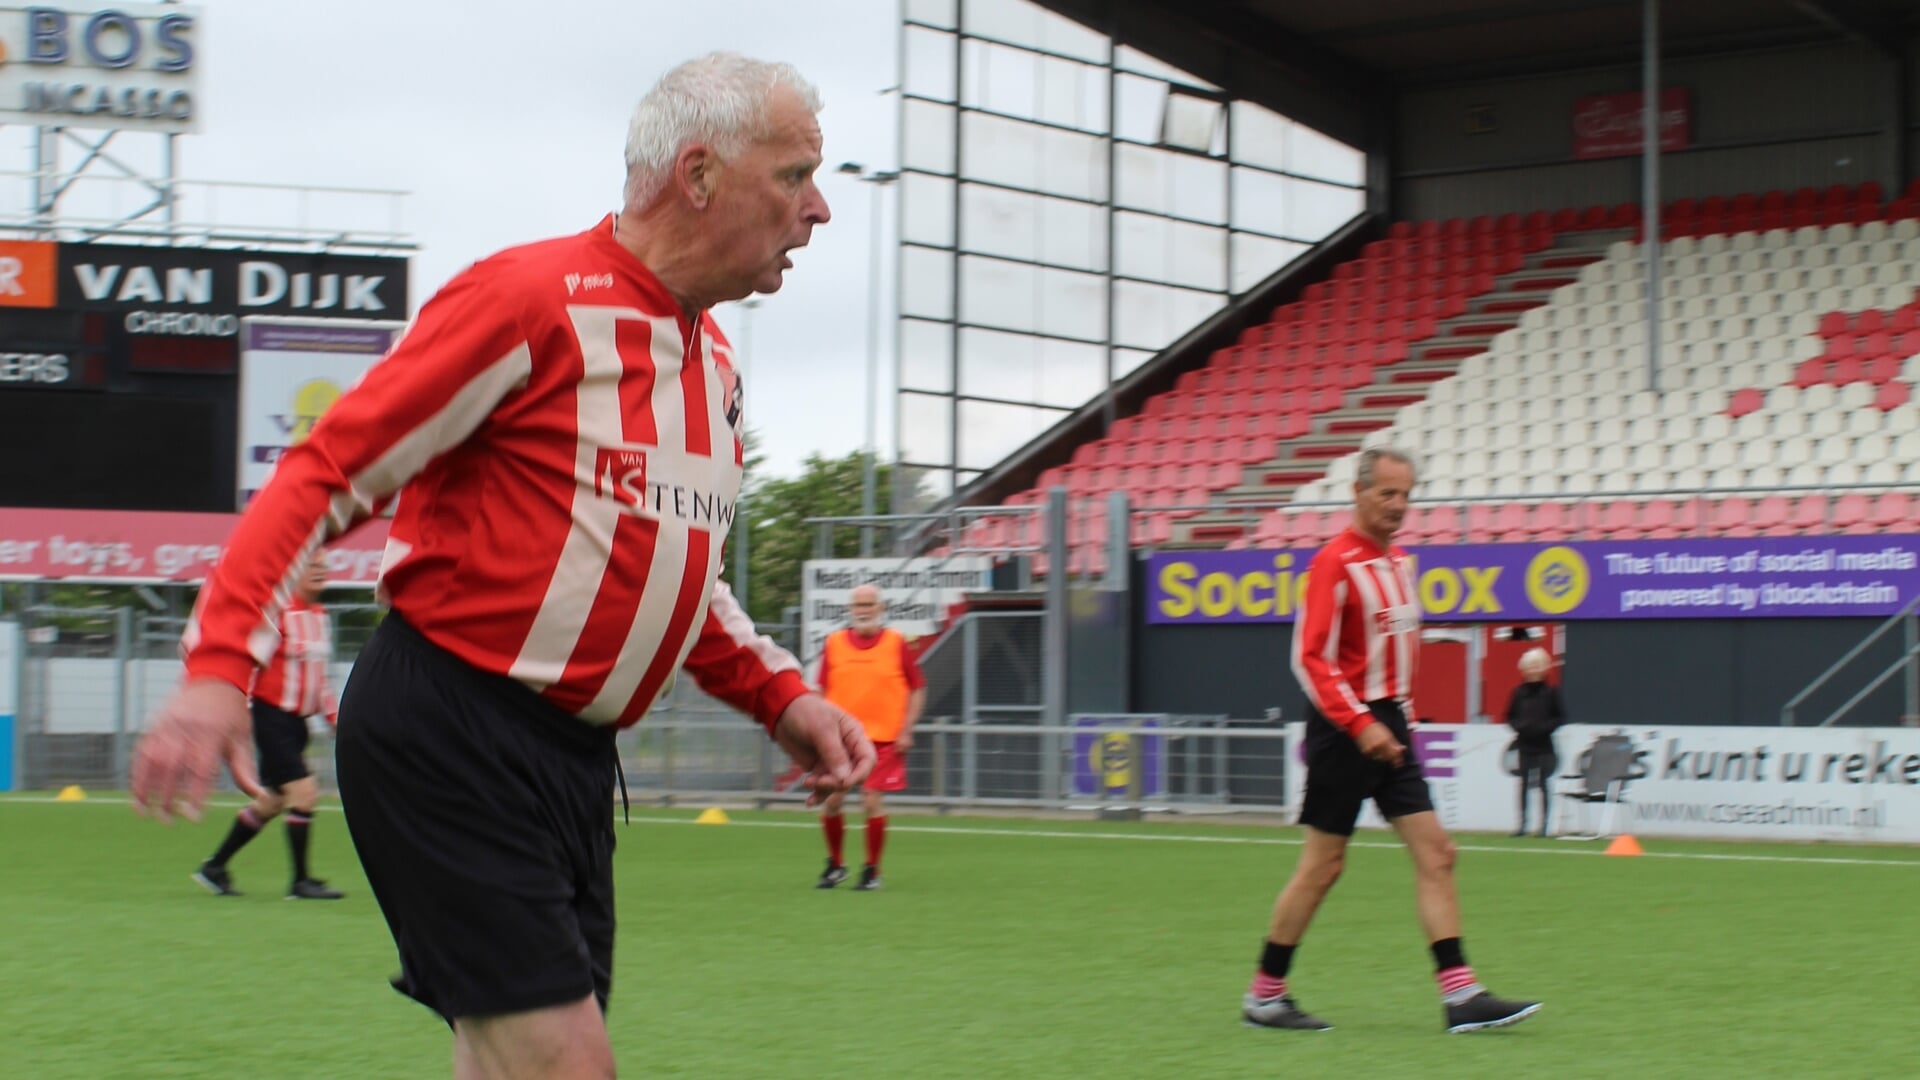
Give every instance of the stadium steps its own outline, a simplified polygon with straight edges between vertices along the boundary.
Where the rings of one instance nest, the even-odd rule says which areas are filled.
[[[1374,384],[1346,392],[1344,407],[1314,417],[1312,432],[1283,442],[1275,458],[1246,466],[1241,484],[1214,493],[1213,501],[1224,504],[1270,504],[1292,498],[1301,487],[1325,476],[1329,463],[1358,451],[1367,434],[1390,427],[1401,406],[1424,400],[1429,385],[1457,374],[1461,360],[1485,353],[1496,335],[1515,328],[1522,313],[1547,303],[1553,288],[1577,280],[1580,269],[1604,258],[1615,231],[1561,234],[1548,249],[1528,255],[1521,269],[1497,277],[1494,290],[1469,300],[1467,313],[1440,321],[1433,336],[1409,346],[1407,359],[1376,370]],[[1237,540],[1251,531],[1258,517],[1247,510],[1207,511],[1175,522],[1167,547],[1211,547]]]

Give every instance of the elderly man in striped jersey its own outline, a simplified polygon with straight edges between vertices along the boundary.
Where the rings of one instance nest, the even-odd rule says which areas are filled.
[[[793,252],[830,216],[813,176],[822,162],[818,92],[791,67],[718,52],[669,71],[639,104],[629,125],[622,208],[581,233],[507,250],[467,269],[442,288],[386,357],[288,453],[233,535],[186,634],[188,685],[160,710],[136,757],[134,801],[156,817],[201,806],[219,760],[246,733],[243,689],[271,653],[272,625],[309,552],[399,494],[379,589],[392,611],[361,654],[343,696],[336,757],[347,827],[401,956],[396,988],[433,1009],[453,1027],[456,1078],[609,1078],[615,1071],[604,1015],[612,973],[615,730],[641,720],[681,667],[709,692],[752,714],[800,765],[816,800],[858,786],[874,765],[874,749],[856,720],[807,688],[795,659],[759,633],[718,577],[742,475],[743,401],[731,351],[708,310],[715,304],[780,289]]]
[[[287,898],[303,900],[338,900],[343,895],[309,874],[308,863],[309,838],[318,800],[318,785],[305,760],[309,717],[324,715],[330,724],[337,722],[337,707],[329,685],[328,666],[332,657],[332,631],[329,616],[319,601],[328,581],[325,557],[317,553],[300,579],[293,598],[280,617],[279,646],[253,686],[250,702],[253,738],[258,754],[259,793],[239,812],[222,846],[194,872],[193,879],[216,895],[238,896],[226,863],[284,809],[293,872]]]
[[[1310,700],[1305,732],[1306,782],[1299,817],[1306,838],[1292,877],[1276,900],[1257,972],[1243,1000],[1243,1019],[1252,1026],[1321,1031],[1331,1026],[1301,1010],[1288,991],[1287,978],[1295,949],[1344,866],[1344,855],[1363,803],[1371,798],[1411,854],[1415,866],[1416,908],[1435,961],[1446,1032],[1455,1033],[1505,1026],[1535,1013],[1539,1004],[1498,999],[1481,987],[1465,960],[1454,874],[1456,847],[1438,820],[1421,767],[1412,750],[1408,720],[1420,641],[1421,616],[1408,555],[1392,543],[1405,518],[1416,475],[1411,456],[1404,451],[1382,447],[1363,450],[1356,470],[1354,523],[1313,558],[1292,638],[1292,668]]]

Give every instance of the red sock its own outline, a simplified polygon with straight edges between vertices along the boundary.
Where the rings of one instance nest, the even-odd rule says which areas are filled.
[[[845,828],[844,814],[822,815],[822,823],[826,838],[831,862],[837,866],[844,865],[843,850],[843,843]]]
[[[883,816],[866,818],[865,834],[867,857],[867,864],[877,868],[879,867],[884,846],[887,818]]]

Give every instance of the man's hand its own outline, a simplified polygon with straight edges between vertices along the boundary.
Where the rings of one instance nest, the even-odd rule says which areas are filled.
[[[896,750],[904,755],[913,745],[913,739],[911,729],[905,729],[900,732],[896,738],[895,743]]]
[[[246,696],[237,687],[218,679],[191,679],[159,708],[136,748],[131,769],[131,795],[136,811],[167,823],[177,808],[189,820],[198,821],[223,757],[238,786],[251,798],[261,795],[251,756],[251,726]]]
[[[850,791],[863,782],[875,765],[875,748],[856,719],[818,694],[807,694],[794,700],[778,719],[772,734],[782,748],[807,773],[801,781],[809,790],[807,806],[816,805],[830,795]]]
[[[1396,767],[1403,763],[1406,748],[1397,740],[1386,726],[1378,721],[1372,721],[1354,737],[1361,753],[1369,759]]]

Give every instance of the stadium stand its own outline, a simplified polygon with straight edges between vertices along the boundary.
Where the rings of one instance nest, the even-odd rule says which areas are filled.
[[[1140,512],[1130,524],[1133,545],[1211,547],[1319,542],[1343,525],[1342,511],[1291,505],[1256,518],[1233,504],[1339,502],[1363,444],[1392,441],[1422,456],[1422,500],[1473,499],[1467,506],[1430,505],[1414,518],[1413,543],[1520,541],[1580,536],[1773,535],[1920,530],[1907,492],[1818,490],[1920,483],[1920,298],[1920,181],[1886,204],[1878,185],[1677,200],[1663,209],[1661,392],[1650,389],[1643,305],[1645,258],[1637,206],[1395,224],[1384,237],[1145,405],[1005,504],[1036,505],[1058,484],[1074,498],[1069,531],[1075,571],[1100,571],[1106,492],[1124,489]],[[984,546],[1037,544],[1034,516],[978,519],[966,541]],[[1780,490],[1780,494],[1712,496],[1713,490]],[[1642,500],[1632,492],[1698,493]]]

